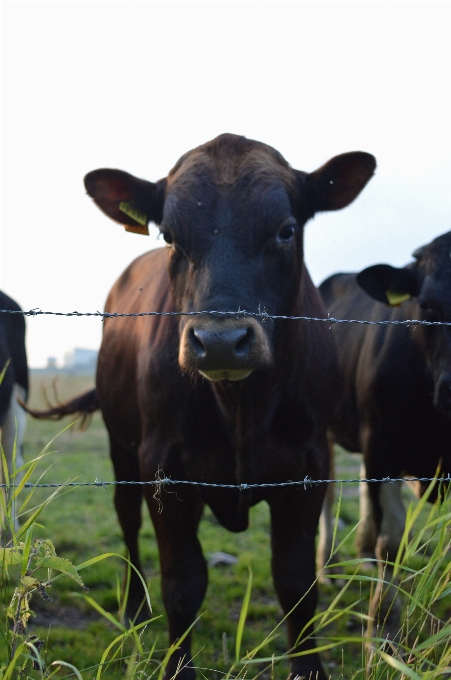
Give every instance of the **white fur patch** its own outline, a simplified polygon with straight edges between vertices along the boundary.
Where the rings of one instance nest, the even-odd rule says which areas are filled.
[[[22,472],[14,472],[21,468],[24,464],[22,452],[22,446],[26,425],[26,413],[18,403],[17,398],[25,400],[25,389],[16,383],[13,389],[10,403],[8,411],[0,432],[0,439],[2,448],[6,459],[9,477],[15,473],[15,483],[19,483],[23,475]],[[19,524],[15,508],[13,508],[13,514],[16,531],[19,528]],[[0,464],[0,479],[1,483],[5,483],[4,469]]]

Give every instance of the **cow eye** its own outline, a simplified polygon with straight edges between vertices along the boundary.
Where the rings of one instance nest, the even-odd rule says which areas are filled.
[[[292,239],[294,234],[295,228],[296,227],[292,224],[288,224],[290,225],[285,225],[281,227],[278,233],[278,241],[282,243],[289,243]]]

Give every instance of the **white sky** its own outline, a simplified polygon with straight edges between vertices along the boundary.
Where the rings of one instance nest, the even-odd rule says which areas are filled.
[[[88,171],[101,167],[119,168],[153,181],[164,176],[183,153],[223,132],[239,133],[275,146],[296,169],[311,171],[338,153],[365,149],[378,159],[378,172],[356,202],[342,212],[321,214],[306,227],[306,261],[316,283],[335,271],[355,270],[380,261],[403,266],[415,248],[451,228],[450,84],[451,6],[450,2],[116,2],[92,0],[88,2],[2,2],[3,102],[2,226],[0,287],[25,309],[36,308],[52,311],[101,311],[110,286],[127,264],[137,255],[157,245],[155,227],[147,238],[129,233],[103,215],[85,194],[82,179]],[[73,346],[95,348],[100,344],[101,320],[86,318],[39,317],[27,319],[29,361],[32,366],[44,365],[49,355],[60,357]]]

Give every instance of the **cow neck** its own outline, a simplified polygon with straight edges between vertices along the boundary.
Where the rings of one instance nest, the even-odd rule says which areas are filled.
[[[236,415],[236,477],[239,484],[255,482],[253,473],[254,451],[254,445],[253,410],[252,400],[248,398],[248,390],[243,390],[239,396],[237,404]]]
[[[214,383],[212,386],[228,437],[235,450],[235,476],[238,484],[248,484],[254,481],[254,472],[252,466],[254,455],[255,426],[254,422],[255,400],[252,396],[253,392],[251,385],[247,385],[243,382],[237,383]]]

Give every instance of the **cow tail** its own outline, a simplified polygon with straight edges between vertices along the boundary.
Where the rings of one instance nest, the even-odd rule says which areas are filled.
[[[95,388],[68,401],[60,403],[46,410],[39,410],[33,409],[26,405],[23,401],[19,400],[19,402],[26,412],[36,419],[59,420],[68,415],[75,415],[81,418],[81,427],[89,425],[91,415],[101,407],[98,398],[97,389]]]

